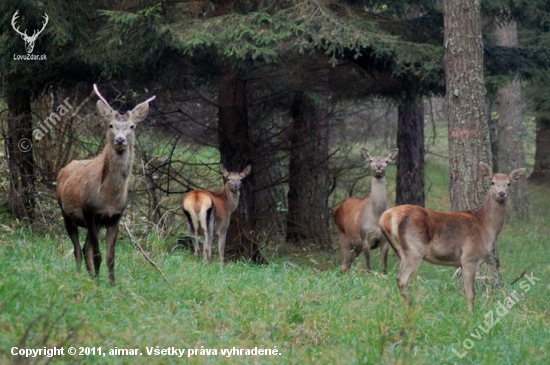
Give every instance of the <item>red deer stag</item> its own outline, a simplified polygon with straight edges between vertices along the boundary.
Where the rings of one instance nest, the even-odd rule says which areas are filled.
[[[109,122],[109,128],[107,132],[107,143],[101,154],[90,160],[75,160],[71,162],[60,171],[57,178],[57,199],[62,212],[65,227],[73,244],[77,268],[80,270],[83,250],[87,268],[92,276],[98,277],[102,258],[99,246],[99,228],[106,226],[106,260],[111,284],[115,284],[114,273],[115,245],[118,232],[118,224],[127,204],[128,186],[134,153],[134,126],[147,117],[149,110],[149,103],[156,98],[154,96],[137,106],[131,111],[121,114],[111,108],[94,84],[94,91],[100,99],[97,103],[97,110],[100,116]],[[87,228],[87,234],[84,246],[82,251],[79,241],[78,227]]]
[[[363,148],[361,152],[363,157],[369,162],[372,176],[371,191],[370,197],[363,199],[352,197],[341,203],[334,211],[334,219],[339,231],[340,243],[342,254],[342,269],[344,273],[348,272],[351,264],[360,253],[364,251],[367,271],[371,272],[370,249],[381,247],[382,273],[387,274],[387,259],[389,248],[388,244],[379,227],[378,221],[382,213],[387,210],[386,167],[397,159],[398,149],[394,149],[386,156],[371,156],[369,151]]]
[[[196,257],[200,258],[201,254],[201,250],[197,236],[202,228],[204,236],[204,259],[209,263],[211,260],[211,246],[214,233],[218,235],[218,242],[219,258],[220,264],[224,264],[225,245],[227,232],[230,224],[230,217],[237,207],[239,202],[241,184],[243,179],[249,175],[252,167],[248,164],[242,172],[228,172],[222,163],[220,167],[223,176],[226,181],[222,189],[218,192],[212,192],[207,190],[201,189],[194,190],[184,195],[182,202],[184,213],[187,219],[188,228],[193,236],[193,242]]]
[[[410,304],[407,287],[410,276],[418,267],[422,260],[435,264],[462,267],[464,283],[467,297],[469,310],[473,311],[475,294],[474,281],[476,272],[481,263],[485,260],[492,250],[505,219],[506,203],[509,185],[523,176],[526,168],[516,169],[509,175],[499,173],[493,174],[491,167],[481,161],[479,166],[483,176],[491,180],[491,185],[488,191],[484,205],[479,211],[445,212],[432,211],[416,205],[403,205],[390,209],[384,213],[380,219],[380,227],[399,257],[400,265],[397,281],[401,294],[409,306]]]

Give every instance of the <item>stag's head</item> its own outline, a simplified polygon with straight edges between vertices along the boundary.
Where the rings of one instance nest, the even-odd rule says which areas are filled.
[[[16,21],[18,17],[18,11],[16,11],[11,20],[11,24],[14,30],[21,36],[25,43],[26,50],[28,54],[32,53],[37,38],[42,32],[45,28],[47,24],[49,19],[47,14],[45,12],[44,17],[44,23],[43,21],[42,29],[38,30],[34,30],[31,36],[27,35],[27,29],[23,32],[19,31],[19,26],[16,27]]]
[[[250,174],[251,170],[251,166],[248,164],[242,172],[229,172],[222,163],[220,169],[223,175],[227,185],[229,185],[230,190],[236,193],[239,191],[242,184],[242,180]]]
[[[385,177],[387,165],[394,162],[397,158],[398,154],[398,149],[394,149],[390,151],[390,153],[386,156],[372,156],[368,150],[362,147],[361,152],[363,157],[370,163],[370,167],[372,175],[377,178],[381,178]]]
[[[525,174],[526,170],[525,168],[516,169],[508,175],[501,173],[493,173],[492,168],[488,165],[480,161],[479,166],[481,171],[484,177],[488,178],[491,182],[490,191],[491,196],[498,202],[502,203],[506,201],[508,193],[509,187],[511,183],[518,180]]]
[[[149,102],[155,99],[155,96],[138,105],[132,110],[122,114],[114,110],[107,102],[99,92],[96,85],[94,83],[94,89],[97,95],[100,99],[97,103],[97,111],[103,118],[109,122],[109,128],[107,134],[107,138],[108,142],[117,152],[121,153],[127,150],[129,146],[133,146],[134,130],[136,125],[147,117],[149,110]]]

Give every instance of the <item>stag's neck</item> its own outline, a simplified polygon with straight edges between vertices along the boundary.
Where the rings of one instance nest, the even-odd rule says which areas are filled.
[[[231,190],[228,184],[225,184],[223,188],[220,193],[226,202],[230,214],[235,211],[238,205],[240,196],[240,191],[235,192]]]
[[[378,216],[382,214],[387,208],[387,196],[386,181],[385,177],[380,178],[372,177],[371,190],[370,198],[372,206],[373,213],[374,213]]]
[[[506,210],[506,201],[502,202],[499,202],[494,199],[489,192],[486,197],[485,204],[481,209],[479,213],[488,231],[488,237],[491,245],[493,244],[501,230],[503,226],[505,220]]]
[[[104,159],[104,163],[102,185],[109,186],[110,190],[126,190],[130,175],[131,175],[131,171],[133,159],[133,146],[129,145],[125,151],[121,152],[117,152],[108,144],[104,149],[102,153]]]

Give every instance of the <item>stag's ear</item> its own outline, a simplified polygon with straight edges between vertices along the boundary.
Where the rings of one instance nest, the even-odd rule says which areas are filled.
[[[100,116],[101,116],[108,121],[110,121],[112,116],[113,111],[112,110],[109,106],[102,101],[100,100],[98,100],[96,106],[97,106],[97,110]]]
[[[479,162],[479,167],[484,177],[486,177],[490,179],[493,175],[492,168],[487,164],[483,162]]]
[[[526,172],[526,168],[519,168],[521,169],[516,169],[510,173],[509,178],[512,181],[516,181],[520,179],[525,173]]]
[[[247,165],[244,170],[240,173],[241,179],[243,179],[249,175],[251,171],[251,165]]]
[[[227,178],[229,176],[229,172],[228,171],[222,162],[220,165],[220,170],[222,174],[225,177],[223,178]]]
[[[362,148],[361,151],[361,153],[364,159],[369,160],[371,159],[371,156],[369,150],[368,150],[364,148]]]
[[[132,120],[134,123],[138,123],[142,121],[147,117],[149,110],[149,102],[147,101],[137,105],[131,112]]]
[[[387,162],[395,162],[397,158],[399,150],[396,148],[394,149],[392,149],[389,154],[388,154],[386,158]]]

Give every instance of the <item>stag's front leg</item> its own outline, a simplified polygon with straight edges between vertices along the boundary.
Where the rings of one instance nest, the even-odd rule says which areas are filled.
[[[93,251],[90,234],[90,230],[88,229],[83,250],[84,257],[85,259],[86,267],[91,276],[95,276],[95,268],[93,260],[94,259],[93,255]]]
[[[227,231],[229,229],[225,229],[225,230],[219,233],[218,242],[219,261],[220,265],[224,265],[225,263],[225,247],[226,243]]]
[[[115,259],[115,246],[118,233],[118,221],[111,225],[107,226],[106,231],[106,260],[109,276],[109,280],[112,285],[116,284],[115,283],[114,271]]]
[[[194,256],[199,259],[200,259],[202,254],[200,245],[199,240],[196,234],[193,234],[192,239],[193,244],[194,248]]]
[[[97,279],[99,275],[99,271],[102,259],[100,250],[99,245],[99,241],[98,228],[93,217],[86,217],[88,231],[86,241],[85,248],[86,261],[88,269],[92,274]]]
[[[471,313],[474,309],[475,291],[475,276],[477,269],[478,264],[474,263],[463,263],[462,266],[463,277],[465,288],[466,293],[468,300],[468,304],[469,310]]]
[[[362,245],[363,243],[363,252],[365,257],[366,265],[367,272],[370,273],[371,272],[371,268],[370,251],[371,243],[373,244],[376,239],[372,234],[368,234],[363,240]]]

